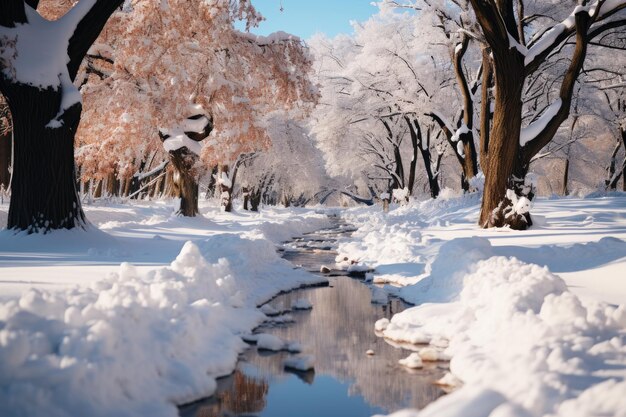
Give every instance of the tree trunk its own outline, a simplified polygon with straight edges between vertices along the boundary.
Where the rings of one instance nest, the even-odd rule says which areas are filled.
[[[247,187],[243,187],[242,190],[242,192],[244,200],[243,204],[243,208],[245,211],[249,211],[249,207],[250,195],[249,189]]]
[[[221,203],[222,208],[226,212],[232,212],[233,208],[232,203],[232,185],[224,184],[219,180],[219,187]],[[229,165],[220,166],[218,173],[220,180],[224,174],[228,177],[229,173]]]
[[[14,138],[14,158],[12,192],[7,228],[28,231],[29,233],[46,232],[57,229],[71,229],[75,227],[85,227],[86,221],[76,189],[76,170],[74,160],[74,136],[80,120],[81,108],[79,104],[73,106],[64,113],[62,126],[55,128],[46,127],[57,115],[61,102],[61,89],[55,91],[51,89],[43,90],[34,87],[18,84],[8,85],[6,96],[13,116]]]
[[[465,192],[469,192],[470,189],[469,180],[475,177],[478,173],[477,162],[477,154],[474,142],[473,131],[474,107],[473,95],[469,87],[467,79],[465,75],[462,63],[469,41],[469,36],[462,33],[462,42],[455,49],[453,56],[453,62],[458,83],[463,99],[463,123],[468,131],[459,135],[458,139],[463,145],[463,151],[464,155],[461,161],[463,171],[462,178],[462,187]]]
[[[432,168],[432,156],[430,150],[426,149],[420,148],[425,167],[426,173],[428,178],[431,197],[436,200],[440,192],[439,184],[436,177],[434,176]]]
[[[199,213],[198,204],[198,185],[193,170],[196,159],[195,155],[187,151],[186,147],[177,150],[169,152],[170,160],[174,168],[174,173],[172,177],[172,184],[175,197],[180,198],[180,205],[175,213],[187,217],[194,217]]]
[[[5,190],[9,189],[10,181],[10,173],[9,169],[11,162],[12,143],[11,138],[11,132],[4,136],[0,135],[0,186]]]
[[[262,194],[262,190],[260,186],[259,188],[255,188],[251,190],[250,195],[250,207],[251,211],[256,212],[260,211],[259,210],[259,206],[261,201]]]
[[[568,154],[565,161],[565,162],[563,178],[562,195],[566,197],[569,193],[568,186],[568,182],[570,163],[570,159]]]
[[[207,200],[213,197],[215,197],[216,193],[216,179],[218,172],[218,166],[214,166],[211,170],[211,174],[209,177],[209,181],[206,192],[205,196],[205,200]]]
[[[483,67],[481,108],[480,125],[480,165],[484,175],[486,175],[486,162],[488,158],[492,115],[491,108],[491,94],[490,92],[493,85],[493,69],[490,56],[490,52],[488,48],[482,48],[482,63]]]
[[[519,149],[522,115],[522,89],[524,85],[524,65],[523,56],[515,49],[503,48],[494,61],[495,85],[495,110],[492,129],[489,140],[489,152],[486,160],[483,164],[485,173],[485,183],[479,224],[485,227],[502,227],[495,222],[494,213],[501,203],[505,200],[507,189],[515,188],[516,184],[510,183],[516,179],[523,181],[527,167],[524,167],[521,161]]]
[[[624,148],[625,155],[624,156],[624,161],[625,161],[622,172],[622,189],[625,193],[626,191],[626,127],[622,126],[621,128],[620,126],[620,132]]]

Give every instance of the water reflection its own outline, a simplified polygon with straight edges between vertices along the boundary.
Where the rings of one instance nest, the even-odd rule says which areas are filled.
[[[259,352],[254,346],[243,355],[235,375],[220,381],[218,394],[206,402],[182,409],[182,416],[239,416],[296,417],[369,416],[379,413],[387,413],[408,407],[420,409],[443,394],[442,390],[431,383],[444,375],[443,364],[430,364],[423,370],[410,372],[398,364],[398,360],[407,356],[410,352],[390,345],[374,334],[374,322],[382,317],[388,318],[407,307],[396,298],[383,305],[371,304],[372,292],[369,287],[351,277],[332,277],[330,287],[301,290],[279,296],[271,304],[279,309],[288,309],[297,299],[306,299],[314,306],[312,311],[294,311],[290,313],[295,319],[295,324],[268,324],[257,331],[275,335],[287,341],[299,342],[303,348],[302,354],[315,356],[315,371],[306,373],[289,373],[284,370],[283,361],[291,355],[286,352],[273,353]],[[319,250],[319,246],[326,248],[330,233],[316,236],[310,236],[285,252],[285,258],[312,271],[318,271],[321,264],[332,264],[335,254],[326,250]],[[317,247],[316,251],[302,251],[310,245]],[[365,353],[370,349],[376,353],[373,357]]]
[[[234,374],[220,381],[218,392],[209,400],[204,402],[196,410],[195,415],[198,417],[222,417],[236,415],[244,415],[257,413],[266,408],[266,397],[268,393],[268,384],[262,380],[248,376],[240,370],[236,370]]]

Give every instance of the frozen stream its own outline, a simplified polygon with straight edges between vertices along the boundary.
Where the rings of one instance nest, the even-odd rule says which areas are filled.
[[[396,298],[377,304],[372,303],[372,288],[357,279],[336,273],[332,276],[328,287],[303,289],[279,296],[268,304],[279,309],[288,309],[296,300],[305,299],[313,305],[313,310],[289,312],[293,322],[281,323],[286,316],[279,316],[257,329],[256,333],[269,333],[288,341],[298,342],[303,347],[303,354],[315,356],[315,370],[304,373],[286,372],[282,363],[292,354],[286,352],[274,353],[258,350],[254,345],[243,355],[235,373],[219,381],[218,393],[209,399],[181,408],[181,417],[266,416],[273,417],[364,417],[409,407],[422,408],[444,393],[431,383],[443,375],[442,364],[432,364],[419,371],[409,371],[398,364],[398,360],[408,356],[409,351],[393,347],[374,334],[374,324],[377,319],[390,316],[408,307]],[[332,250],[337,239],[351,232],[347,226],[337,221],[335,228],[307,235],[284,245],[284,258],[317,274],[321,265],[333,266],[336,253]],[[365,352],[371,349],[375,354],[370,357]]]

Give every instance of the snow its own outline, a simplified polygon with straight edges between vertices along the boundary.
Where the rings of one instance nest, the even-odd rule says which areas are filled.
[[[520,146],[524,147],[528,143],[535,139],[547,126],[550,121],[557,115],[560,110],[562,106],[562,99],[558,99],[548,107],[544,112],[539,119],[532,123],[528,126],[522,129],[520,135]]]
[[[170,136],[163,143],[164,149],[169,152],[172,152],[185,147],[191,152],[199,156],[202,151],[202,144],[191,139],[180,129],[173,129],[167,132]]]
[[[299,42],[300,38],[292,34],[281,31],[276,31],[266,36],[258,35],[253,34],[249,32],[244,32],[240,33],[240,35],[257,43],[262,45],[265,44],[278,43],[288,41],[292,41]]]
[[[467,125],[463,123],[459,129],[457,129],[451,139],[452,142],[457,142],[459,141],[461,136],[470,132],[470,130]]]
[[[78,90],[73,84],[70,78],[67,66],[70,61],[68,54],[69,42],[75,31],[78,24],[94,5],[96,0],[82,0],[57,21],[49,21],[45,19],[36,11],[28,5],[24,5],[27,23],[21,24],[16,24],[14,28],[0,27],[0,35],[15,42],[6,42],[7,47],[0,52],[0,57],[6,64],[3,69],[4,76],[16,82],[43,89],[50,88],[61,91],[62,95],[58,114],[46,127],[54,129],[62,126],[61,118],[65,111],[74,105],[81,102],[81,96]]]
[[[284,349],[286,345],[285,341],[278,337],[270,334],[259,334],[256,339],[257,344],[257,348],[263,350],[276,351],[280,351]]]
[[[406,206],[395,207],[385,215],[372,208],[349,209],[343,217],[360,228],[340,244],[339,256],[356,259],[376,268],[374,278],[400,286],[390,292],[418,305],[388,319],[380,319],[372,330],[392,343],[411,347],[415,352],[402,361],[404,365],[419,366],[420,361],[450,361],[450,373],[437,383],[458,388],[453,393],[436,401],[421,411],[405,410],[391,416],[558,416],[623,415],[626,407],[626,278],[626,195],[596,198],[535,199],[532,214],[536,225],[529,231],[519,232],[508,229],[482,229],[476,226],[479,198],[475,195],[422,202],[413,201]]]
[[[517,41],[515,39],[510,33],[507,33],[508,37],[509,44],[511,49],[513,48],[517,49],[520,54],[524,56],[528,55],[528,49]]]
[[[395,201],[400,202],[404,201],[408,198],[410,193],[408,189],[408,188],[405,187],[401,189],[393,189],[392,192],[392,196],[394,200]]]
[[[285,368],[292,369],[303,372],[309,371],[314,369],[315,357],[308,355],[306,356],[302,356],[292,357],[285,360],[284,363]]]
[[[410,354],[407,358],[401,359],[398,361],[400,365],[404,366],[410,369],[419,369],[423,368],[423,363],[421,358],[419,354],[414,352]]]
[[[294,310],[310,310],[314,307],[313,306],[309,300],[305,299],[298,299],[292,304],[291,308]]]
[[[294,236],[328,226],[327,217],[305,209],[267,210],[259,214],[225,214],[215,205],[202,205],[201,211],[206,217],[188,219],[172,216],[170,202],[139,202],[132,205],[107,204],[86,207],[86,213],[92,224],[87,231],[61,231],[46,235],[15,235],[7,230],[0,233],[0,415],[135,415],[178,416],[176,405],[212,395],[216,387],[215,378],[233,372],[239,354],[247,347],[241,338],[268,318],[257,307],[280,292],[325,280],[298,270],[278,256],[274,245]],[[0,221],[5,221],[8,205],[0,205]],[[299,345],[281,343],[290,351],[300,351]]]
[[[227,188],[231,188],[232,186],[232,182],[229,177],[227,172],[222,171],[218,176],[216,179],[218,184],[222,185]]]

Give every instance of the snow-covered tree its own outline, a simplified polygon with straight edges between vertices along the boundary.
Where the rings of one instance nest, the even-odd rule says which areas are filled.
[[[310,62],[307,52],[298,38],[282,33],[259,37],[235,30],[234,21],[245,18],[249,26],[256,24],[260,18],[250,1],[169,0],[165,2],[142,0],[132,4],[113,17],[96,44],[91,49],[83,73],[83,89],[86,99],[86,118],[78,134],[81,145],[80,162],[83,179],[112,176],[127,183],[163,165],[174,152],[183,147],[200,156],[200,164],[172,164],[169,169],[194,168],[194,176],[179,172],[169,178],[195,178],[217,164],[228,177],[227,168],[241,155],[269,147],[269,139],[262,121],[265,114],[273,109],[304,105],[315,100],[315,91],[307,75]],[[186,139],[184,124],[189,124],[190,107],[203,109],[199,116],[214,121],[212,135],[200,144]],[[167,137],[164,150],[158,135],[159,130]],[[204,131],[205,124],[194,131]],[[176,187],[180,191],[189,187]]]
[[[74,138],[81,114],[80,95],[73,83],[83,59],[110,16],[123,0],[81,0],[64,14],[55,20],[48,20],[36,11],[39,0],[7,0],[2,3],[0,11],[0,93],[6,97],[12,115],[14,134],[14,159],[12,193],[7,228],[34,232],[46,232],[53,229],[81,227],[86,223],[77,194],[75,182]]]
[[[493,123],[488,140],[484,144],[486,151],[482,166],[485,176],[485,185],[480,220],[481,225],[487,227],[509,225],[516,228],[526,228],[530,223],[530,215],[526,210],[529,206],[524,199],[532,195],[532,188],[525,180],[530,161],[552,140],[561,125],[569,117],[574,89],[584,64],[588,48],[600,36],[626,23],[622,11],[626,6],[626,0],[599,0],[584,2],[562,18],[554,14],[532,14],[524,1],[507,0],[498,2],[477,0],[471,0],[471,5],[482,31],[473,35],[484,39],[490,49],[494,74],[494,107]],[[527,83],[539,69],[556,56],[567,59],[569,63],[557,79],[547,83],[549,89],[555,89],[555,95],[549,95],[551,101],[540,108],[527,126],[523,127],[522,117],[528,91]],[[575,43],[572,48],[567,48],[571,41]]]
[[[268,132],[271,142],[270,148],[248,157],[243,163],[239,174],[242,185],[242,193],[248,193],[243,198],[249,200],[251,209],[256,210],[260,201],[265,197],[265,203],[275,200],[287,205],[304,205],[312,200],[328,184],[328,178],[325,171],[323,158],[305,126],[301,116],[294,111],[290,112],[277,111],[267,116]]]
[[[383,191],[390,193],[392,189],[407,189],[410,195],[416,187],[419,154],[425,161],[423,170],[431,187],[431,195],[436,196],[438,192],[436,161],[431,155],[428,141],[421,138],[422,126],[426,125],[423,114],[432,107],[435,94],[443,98],[442,87],[447,81],[439,77],[442,73],[431,70],[431,58],[418,35],[420,26],[412,13],[400,13],[395,9],[381,4],[381,11],[363,24],[356,25],[354,38],[342,36],[332,39],[317,38],[312,41],[317,60],[317,75],[322,88],[322,100],[314,115],[315,123],[314,132],[325,155],[330,174],[350,177],[355,183],[365,177]]]

